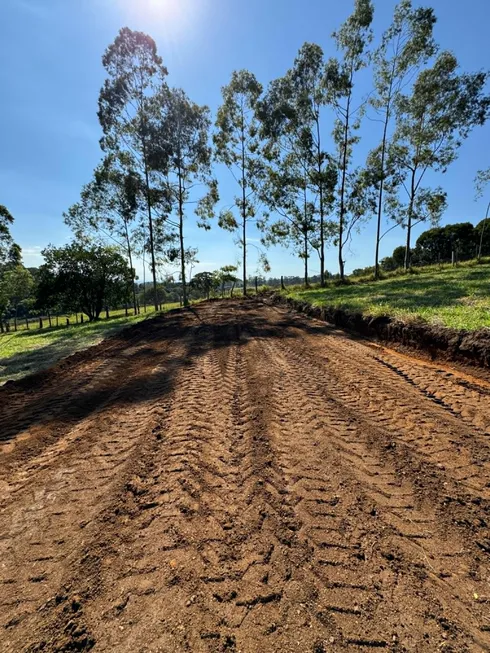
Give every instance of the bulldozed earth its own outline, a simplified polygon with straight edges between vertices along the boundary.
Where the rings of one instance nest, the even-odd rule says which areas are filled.
[[[33,377],[0,389],[0,651],[237,652],[321,653],[325,651],[490,651],[490,378],[487,371],[469,371],[422,360],[356,339],[333,327],[279,307],[241,300],[210,302],[140,324]]]

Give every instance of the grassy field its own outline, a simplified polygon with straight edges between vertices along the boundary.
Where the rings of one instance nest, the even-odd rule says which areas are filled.
[[[490,263],[478,264],[471,262],[453,267],[449,266],[422,268],[410,274],[394,276],[377,282],[361,281],[353,279],[351,283],[344,286],[332,284],[323,289],[317,288],[307,290],[295,288],[287,289],[285,293],[297,299],[305,300],[317,306],[328,305],[361,312],[365,314],[394,316],[406,320],[421,318],[428,322],[455,328],[471,330],[490,326]]]
[[[125,317],[123,310],[121,316],[114,316],[108,320],[102,319],[97,322],[47,328],[40,330],[26,330],[15,333],[8,333],[0,335],[0,384],[10,379],[15,379],[48,367],[63,358],[89,346],[96,344],[105,338],[127,326],[155,316],[155,312],[148,309],[147,313]],[[169,310],[179,306],[179,304],[166,304],[163,310]]]

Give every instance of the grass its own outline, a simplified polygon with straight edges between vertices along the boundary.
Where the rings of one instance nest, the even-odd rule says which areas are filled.
[[[368,279],[350,279],[348,285],[329,284],[325,289],[317,288],[308,289],[290,288],[283,292],[295,298],[306,301],[317,306],[332,306],[376,316],[387,315],[405,320],[422,319],[430,323],[461,329],[475,330],[484,327],[490,328],[490,261],[480,265],[475,262],[467,262],[456,267],[449,266],[421,268],[405,275],[397,274],[376,282]]]
[[[108,320],[102,319],[97,322],[47,328],[40,330],[28,330],[7,333],[0,336],[0,384],[10,379],[14,380],[48,367],[61,359],[82,349],[94,345],[125,327],[155,316],[154,311],[126,317],[123,310],[121,315],[116,315]],[[178,307],[178,304],[165,304],[164,310],[168,310]]]

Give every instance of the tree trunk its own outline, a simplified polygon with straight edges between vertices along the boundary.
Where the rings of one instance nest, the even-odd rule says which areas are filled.
[[[241,136],[242,160],[242,230],[243,252],[243,295],[247,296],[246,257],[247,250],[246,241],[246,221],[247,217],[246,204],[246,188],[245,165],[245,145],[244,122],[243,108],[242,111]]]
[[[324,226],[324,213],[323,190],[323,185],[321,177],[322,168],[321,153],[321,147],[320,134],[319,119],[316,117],[317,139],[317,161],[319,180],[319,199],[320,221],[320,279],[321,287],[325,287],[325,249]]]
[[[490,202],[487,207],[486,216],[483,222],[482,227],[478,251],[477,260],[479,262],[481,261],[483,244],[483,240],[485,231],[485,229],[490,211]]]
[[[304,240],[304,276],[305,288],[308,288],[309,284],[308,277],[308,243],[307,232],[305,229]]]
[[[307,197],[307,186],[305,180],[304,195],[304,227],[303,231],[304,239],[303,248],[304,246],[304,274],[305,288],[308,288],[309,285],[308,280],[308,226],[307,228],[308,220]]]
[[[343,256],[343,233],[345,214],[346,213],[345,206],[346,173],[347,167],[347,161],[348,141],[350,121],[350,105],[352,96],[350,91],[348,96],[347,103],[345,121],[342,160],[342,177],[340,203],[339,230],[339,248],[338,252],[339,264],[339,270],[341,282],[345,282],[345,272]],[[352,79],[353,75],[351,71],[350,82],[352,88]]]
[[[154,305],[155,311],[158,311],[158,298],[156,274],[156,264],[154,247],[153,226],[149,181],[149,176],[146,152],[146,145],[145,141],[143,146],[144,150],[144,162],[145,174],[146,194],[147,210],[149,229],[151,260],[151,265],[153,281],[154,299]]]
[[[180,245],[181,267],[182,288],[183,300],[183,305],[188,307],[187,287],[185,273],[185,260],[184,237],[184,226],[183,203],[183,198],[182,175],[180,166],[178,171],[179,187],[179,196],[178,200],[179,206],[179,239]]]
[[[378,199],[377,229],[375,255],[375,280],[378,280],[380,275],[379,264],[379,254],[381,235],[382,214],[384,189],[385,171],[386,151],[388,127],[389,125],[391,114],[391,106],[393,95],[394,78],[396,69],[396,63],[398,55],[398,49],[397,54],[393,61],[387,102],[386,107],[382,144],[381,163],[381,174],[380,187]]]
[[[412,171],[411,187],[411,191],[410,200],[408,211],[408,216],[407,235],[405,253],[404,267],[405,271],[409,270],[411,263],[410,247],[411,243],[411,234],[413,211],[413,207],[415,195],[415,171]]]
[[[135,315],[137,314],[137,304],[135,284],[135,275],[133,267],[132,256],[132,251],[127,222],[124,220],[125,233],[126,239],[128,256],[129,264],[131,272],[132,285],[133,307],[134,307]]]

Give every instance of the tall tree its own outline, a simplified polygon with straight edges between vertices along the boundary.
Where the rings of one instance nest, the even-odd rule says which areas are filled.
[[[155,88],[163,85],[167,72],[157,51],[156,45],[151,37],[141,32],[131,30],[126,27],[121,29],[113,44],[108,47],[102,60],[108,76],[100,92],[98,117],[104,134],[101,144],[104,151],[111,153],[123,151],[132,157],[134,167],[138,167],[144,180],[144,189],[149,235],[149,244],[153,282],[155,311],[158,309],[153,209],[155,201],[151,186],[151,171],[149,163],[149,112]]]
[[[256,217],[258,184],[262,166],[259,154],[259,145],[258,141],[259,123],[256,114],[257,103],[262,93],[262,87],[253,74],[245,70],[233,72],[230,83],[222,88],[223,103],[218,110],[216,122],[216,130],[213,137],[216,159],[227,166],[231,171],[240,188],[240,195],[234,198],[234,207],[238,208],[239,220],[231,210],[222,211],[219,221],[220,226],[230,231],[238,231],[243,253],[242,271],[243,275],[243,293],[247,294],[247,225]]]
[[[379,278],[379,252],[383,211],[383,205],[385,184],[390,176],[387,158],[388,145],[391,137],[390,128],[392,124],[396,100],[410,82],[417,70],[435,54],[437,49],[433,37],[433,28],[436,21],[433,9],[420,7],[413,8],[411,0],[403,0],[395,7],[393,22],[383,35],[380,45],[374,53],[374,87],[375,93],[371,98],[371,102],[382,124],[382,136],[380,144],[369,154],[368,165],[372,172],[377,192],[377,221],[375,255],[375,278]]]
[[[80,201],[70,207],[64,215],[64,221],[74,232],[78,238],[90,238],[93,233],[116,243],[125,252],[133,278],[131,289],[134,310],[137,310],[135,283],[134,255],[136,234],[136,220],[140,208],[141,186],[141,179],[134,171],[125,167],[119,157],[108,155],[94,172],[94,179],[82,188]]]
[[[10,226],[14,223],[14,218],[5,206],[0,205],[0,265],[6,261],[9,249],[13,243],[10,231]]]
[[[326,83],[331,101],[335,109],[336,115],[333,137],[336,145],[339,175],[338,202],[339,206],[337,242],[340,279],[344,281],[345,273],[344,248],[348,241],[353,227],[358,224],[368,205],[361,190],[360,179],[363,177],[350,170],[354,145],[359,141],[358,133],[365,103],[355,106],[354,88],[356,75],[370,63],[367,48],[372,39],[371,26],[375,9],[371,0],[355,0],[354,10],[339,30],[333,35],[341,55],[340,65],[335,60],[330,61],[327,70]]]
[[[490,201],[488,201],[485,217],[477,226],[479,237],[479,241],[477,253],[477,260],[480,261],[483,251],[490,250],[490,248],[485,246],[485,237],[488,242],[490,233],[490,207]],[[487,186],[490,182],[490,167],[489,169],[478,171],[475,181],[476,191],[476,197],[481,198]]]
[[[266,96],[259,106],[263,137],[267,139],[265,151],[269,169],[266,186],[263,193],[270,210],[281,215],[282,219],[269,227],[269,235],[274,240],[292,240],[296,245],[298,236],[302,243],[301,251],[307,267],[308,242],[319,254],[321,284],[325,284],[325,246],[331,230],[331,224],[326,217],[333,204],[337,175],[332,159],[325,150],[322,139],[323,112],[329,100],[325,83],[326,71],[323,52],[320,46],[306,42],[300,49],[292,67],[284,77],[270,83]]]
[[[410,95],[401,94],[396,103],[396,130],[388,154],[394,167],[396,181],[389,193],[388,204],[391,216],[407,229],[405,253],[405,269],[410,268],[410,254],[411,234],[414,223],[430,219],[433,223],[437,222],[445,207],[445,193],[440,189],[423,188],[422,184],[429,170],[445,172],[450,164],[457,158],[459,148],[474,126],[483,124],[488,117],[490,106],[490,97],[483,95],[488,74],[484,72],[458,74],[458,62],[451,52],[442,52],[438,56],[433,66],[420,72],[414,84],[413,91]],[[401,186],[407,195],[403,202],[396,191]]]
[[[292,246],[304,263],[304,276],[305,286],[308,286],[309,272],[308,262],[312,248],[320,253],[320,246],[318,240],[319,221],[316,214],[315,197],[310,194],[308,170],[292,152],[282,156],[277,150],[274,156],[274,164],[268,167],[261,192],[264,203],[273,214],[279,217],[273,221],[266,220],[263,227],[264,233],[262,241],[265,246],[274,245]]]
[[[155,110],[155,120],[151,125],[150,166],[159,173],[162,185],[166,190],[170,205],[170,210],[177,214],[177,225],[179,244],[180,272],[184,305],[188,305],[186,271],[186,261],[188,252],[185,247],[184,226],[186,205],[190,202],[198,202],[196,212],[200,220],[198,225],[209,228],[208,218],[213,214],[214,206],[218,199],[216,182],[211,178],[211,149],[209,143],[209,130],[211,122],[208,108],[196,104],[190,100],[182,89],[169,89],[164,87],[156,97]],[[208,191],[200,200],[194,200],[198,195],[198,186],[207,185]]]

